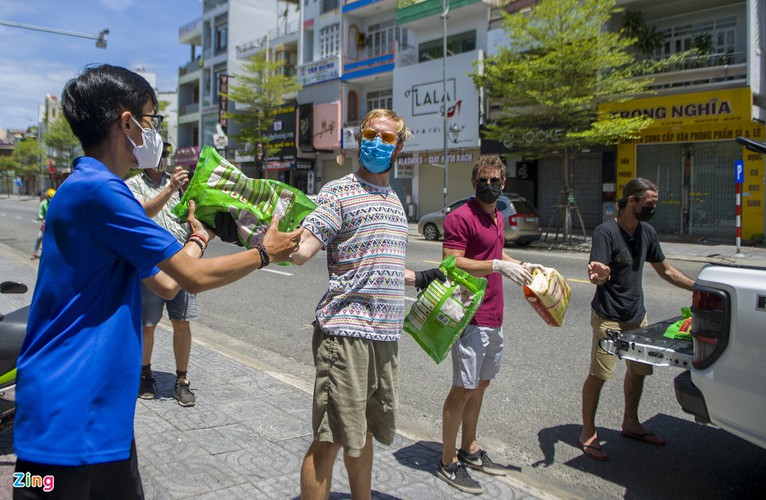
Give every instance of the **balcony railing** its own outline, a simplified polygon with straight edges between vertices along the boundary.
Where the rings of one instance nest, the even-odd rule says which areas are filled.
[[[344,63],[347,64],[351,62],[362,61],[385,55],[391,54],[395,52],[395,43],[392,42],[384,46],[367,47],[355,51],[351,50],[347,51],[347,55],[344,59]]]
[[[180,38],[188,34],[197,30],[201,30],[202,24],[202,18],[198,18],[193,21],[183,26],[179,30],[179,38]]]
[[[228,0],[204,0],[204,11],[206,12],[227,4],[228,4]]]
[[[238,57],[244,57],[248,55],[252,55],[264,48],[267,40],[267,36],[264,36],[256,40],[250,41],[236,47]]]
[[[200,107],[198,102],[196,103],[192,103],[185,105],[182,106],[182,114],[186,115],[195,113],[199,112]]]
[[[333,10],[339,8],[339,0],[321,0],[320,14],[323,14]]]
[[[278,28],[270,30],[268,33],[270,39],[273,40],[277,38],[299,32],[300,22],[297,20],[286,25],[279,25]]]
[[[186,65],[179,67],[179,77],[185,76],[187,74],[192,73],[200,69],[201,57],[187,63]]]
[[[743,79],[747,79],[747,58],[744,52],[726,52],[693,57],[669,66],[652,75],[654,81],[649,88],[655,89],[691,85],[701,85]]]

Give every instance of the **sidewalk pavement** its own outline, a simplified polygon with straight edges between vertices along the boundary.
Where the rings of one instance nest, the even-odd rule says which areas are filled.
[[[135,416],[135,434],[139,466],[147,499],[203,498],[208,499],[297,498],[299,494],[299,474],[304,455],[312,440],[311,415],[312,398],[310,385],[267,367],[235,350],[194,339],[190,366],[191,386],[197,397],[196,406],[189,408],[180,407],[172,397],[175,378],[171,327],[163,322],[156,336],[152,363],[158,388],[159,400],[138,400]],[[399,434],[391,446],[375,445],[373,475],[373,499],[463,498],[469,496],[453,489],[435,476],[435,467],[440,458],[440,450],[434,444]],[[485,489],[484,498],[511,499],[542,498],[551,496],[522,483],[518,473],[502,479],[475,472]],[[0,244],[0,280],[23,281],[33,289],[37,268],[27,256]],[[0,435],[0,498],[10,498],[15,461],[11,431]],[[335,463],[332,498],[351,498],[348,478],[340,454]],[[32,293],[20,295],[0,295],[0,313],[6,313],[29,303]]]

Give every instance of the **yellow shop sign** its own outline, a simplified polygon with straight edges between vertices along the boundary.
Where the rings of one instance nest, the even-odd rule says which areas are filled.
[[[749,121],[751,118],[752,92],[749,87],[735,89],[725,89],[713,91],[635,99],[623,102],[612,102],[599,105],[599,112],[624,117],[646,116],[654,120],[649,128],[668,128],[676,126],[723,124],[723,123]],[[666,142],[664,141],[649,141],[653,142]]]

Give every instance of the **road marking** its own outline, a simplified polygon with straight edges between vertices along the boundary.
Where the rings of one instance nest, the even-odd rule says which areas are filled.
[[[426,263],[436,264],[440,264],[443,262],[441,261],[437,261],[427,260],[422,261]]]
[[[416,302],[416,300],[418,299],[405,296],[404,299],[406,301],[412,302]]]
[[[293,276],[293,273],[289,273],[281,271],[279,271],[271,269],[263,269],[260,271],[269,272],[275,274],[287,276]]]

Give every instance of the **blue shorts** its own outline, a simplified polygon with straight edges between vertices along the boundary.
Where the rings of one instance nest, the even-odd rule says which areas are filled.
[[[166,300],[153,293],[146,285],[142,284],[142,325],[148,327],[157,325],[162,317],[164,307],[167,306],[168,315],[171,320],[189,321],[198,319],[198,305],[197,296],[189,293],[182,289],[178,293],[172,300]]]
[[[467,389],[474,389],[478,388],[480,380],[490,380],[495,378],[500,369],[504,340],[502,327],[483,327],[469,324],[451,350],[453,365],[453,385]]]

